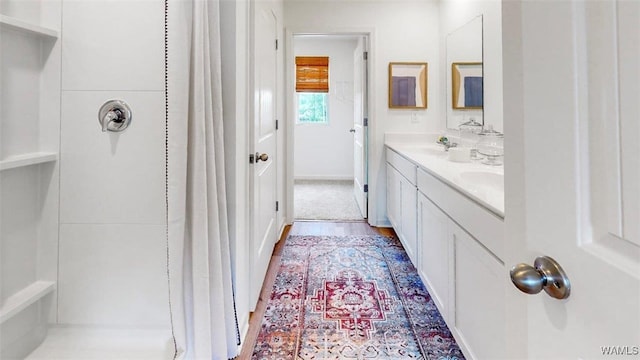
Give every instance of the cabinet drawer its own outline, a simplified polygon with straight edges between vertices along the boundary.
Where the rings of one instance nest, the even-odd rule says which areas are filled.
[[[386,150],[386,161],[390,164],[402,174],[406,178],[408,179],[411,184],[416,185],[417,182],[416,179],[417,166],[394,151],[388,148]]]
[[[418,190],[426,196],[435,204],[446,213],[458,224],[470,233],[497,257],[502,261],[504,254],[504,221],[500,218],[469,198],[444,183],[432,175],[421,169],[417,169],[417,176]]]

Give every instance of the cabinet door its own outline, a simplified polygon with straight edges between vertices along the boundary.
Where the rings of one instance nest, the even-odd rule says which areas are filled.
[[[386,167],[387,183],[387,216],[392,226],[396,231],[399,235],[400,231],[399,224],[398,224],[400,204],[400,191],[398,179],[400,175],[392,166],[387,163]]]
[[[400,187],[400,218],[398,219],[401,227],[402,238],[406,251],[414,265],[417,267],[417,194],[417,188],[408,180],[400,174],[398,183]]]
[[[448,320],[449,327],[453,326],[458,334],[462,344],[473,357],[479,359],[497,359],[504,358],[504,317],[506,281],[505,270],[503,264],[483,247],[480,243],[458,226],[451,222],[454,243],[455,269],[454,293],[450,295],[455,299],[455,312],[453,324]]]
[[[421,277],[438,308],[447,322],[449,317],[449,292],[451,287],[449,279],[449,266],[450,250],[452,246],[450,239],[450,219],[423,194],[419,192],[418,197],[418,239],[420,258],[418,267]]]

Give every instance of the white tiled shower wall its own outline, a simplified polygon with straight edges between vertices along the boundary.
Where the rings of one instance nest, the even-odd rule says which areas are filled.
[[[60,212],[58,322],[62,324],[75,324],[139,326],[169,326],[167,298],[164,187],[164,2],[160,0],[114,1],[92,1],[64,0],[62,26],[62,79]],[[98,108],[109,99],[122,99],[132,107],[133,116],[131,126],[123,133],[102,133],[97,118]]]

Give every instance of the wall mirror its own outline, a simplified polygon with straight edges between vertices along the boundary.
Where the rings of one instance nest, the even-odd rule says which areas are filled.
[[[389,108],[406,109],[423,109],[427,108],[427,63],[393,62],[389,64]]]
[[[460,124],[473,120],[484,125],[484,82],[483,59],[483,20],[481,14],[446,36],[446,58],[447,64],[446,68],[447,90],[447,128],[458,129]]]

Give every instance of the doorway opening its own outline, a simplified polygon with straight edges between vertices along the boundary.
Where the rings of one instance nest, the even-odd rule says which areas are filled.
[[[294,220],[339,220],[343,221],[364,220],[368,217],[367,152],[368,128],[368,79],[367,52],[369,39],[367,34],[293,34],[291,43],[292,57],[288,71],[291,75],[293,90],[289,94],[289,112],[292,116],[291,127],[291,157],[289,194],[293,200],[291,209]]]

